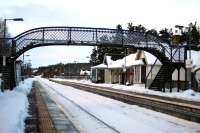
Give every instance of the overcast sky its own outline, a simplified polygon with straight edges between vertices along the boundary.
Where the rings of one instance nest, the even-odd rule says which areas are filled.
[[[128,22],[132,22],[135,25],[141,24],[149,29],[153,29],[153,28],[158,30],[165,27],[169,28],[173,28],[177,24],[187,26],[188,23],[197,21],[197,24],[200,25],[200,0],[0,0],[0,16],[2,19],[7,18],[21,17],[24,18],[24,22],[13,22],[9,21],[7,24],[9,28],[9,32],[14,36],[29,29],[44,26],[70,26],[93,27],[115,28],[117,24],[121,24],[125,30]],[[92,47],[64,46],[55,47],[51,46],[52,47],[42,47],[33,49],[25,53],[31,55],[24,60],[32,60],[33,67],[44,66],[44,65],[60,63],[60,62],[64,63],[77,61],[80,62],[88,62],[89,58],[85,58],[90,55]]]

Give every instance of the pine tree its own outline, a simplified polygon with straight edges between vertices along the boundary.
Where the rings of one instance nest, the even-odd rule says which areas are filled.
[[[158,32],[154,29],[150,29],[152,30],[149,30],[145,33],[153,35],[154,36],[158,36]]]
[[[166,42],[170,44],[172,39],[172,34],[168,31],[171,31],[166,28],[163,29],[159,31],[159,35],[161,38],[162,39]]]
[[[95,46],[92,50],[92,52],[90,56],[90,63],[93,67],[94,66],[98,64],[97,59],[97,51]]]
[[[197,31],[196,22],[193,26],[192,24],[191,37],[191,43],[195,45],[198,45],[199,43],[199,39],[200,39],[199,35],[200,33]]]
[[[109,55],[112,56],[113,61],[114,60],[116,60],[123,57],[122,53],[124,50],[124,48],[114,47],[98,46],[95,48],[93,48],[92,53],[90,56],[90,62],[92,66],[97,65],[103,63],[104,57],[105,55]],[[116,26],[117,30],[116,34],[114,36],[110,37],[106,35],[101,36],[99,39],[99,43],[113,43],[114,45],[118,45],[122,43],[123,32],[122,27],[121,25],[118,25]]]

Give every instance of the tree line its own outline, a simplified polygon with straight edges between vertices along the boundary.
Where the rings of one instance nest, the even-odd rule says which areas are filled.
[[[53,78],[55,76],[78,76],[80,75],[80,71],[83,70],[90,70],[90,66],[91,67],[89,63],[70,63],[66,64],[60,63],[59,64],[51,65],[47,66],[39,67],[35,73],[33,74],[36,75],[42,75],[44,77]]]

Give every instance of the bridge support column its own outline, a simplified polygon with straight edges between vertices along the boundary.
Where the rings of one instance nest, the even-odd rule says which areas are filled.
[[[187,72],[188,74],[187,70],[188,71],[185,67],[185,84],[184,88],[186,88],[183,90],[187,90],[188,85],[187,76]]]
[[[6,59],[8,60],[6,64],[8,64],[2,68],[3,78],[5,87],[4,85],[5,90],[6,89],[8,89],[12,90],[15,86],[16,85],[15,82],[15,61],[13,59],[9,58],[10,59]]]
[[[172,91],[172,74],[171,74],[169,82],[169,87],[171,93]]]
[[[10,81],[11,79],[10,83],[10,87],[11,91],[16,85],[15,74],[15,61],[13,60],[11,60],[10,65]]]
[[[178,77],[177,88],[177,92],[181,91],[180,90],[180,68],[178,68]]]

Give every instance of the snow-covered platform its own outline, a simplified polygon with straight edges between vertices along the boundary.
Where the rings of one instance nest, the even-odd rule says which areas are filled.
[[[44,89],[39,82],[35,82],[33,84],[35,86],[35,89],[38,89],[37,93],[41,93],[37,95],[41,95],[42,98],[44,102],[44,105],[42,105],[47,107],[48,112],[45,113],[45,114],[48,113],[50,116],[53,125],[50,124],[51,127],[50,128],[44,128],[44,127],[47,127],[49,123],[46,121],[47,123],[43,123],[44,124],[44,127],[40,126],[40,128],[44,128],[42,131],[47,132],[48,129],[48,132],[52,131],[55,126],[56,133],[63,133],[63,132],[67,132],[67,133],[79,133],[79,131],[74,127],[73,123],[68,118],[63,112],[60,108],[50,97]],[[39,114],[44,115],[43,112],[39,112]],[[45,122],[44,119],[41,122]],[[39,111],[42,111],[42,110],[39,110]],[[39,117],[42,117],[39,115]],[[44,108],[44,107],[41,107]]]

